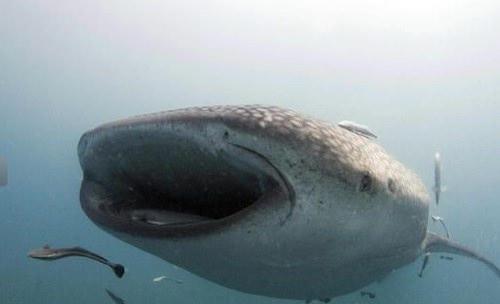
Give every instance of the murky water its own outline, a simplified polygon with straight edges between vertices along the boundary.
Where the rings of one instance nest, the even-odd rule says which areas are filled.
[[[453,238],[475,249],[500,264],[499,152],[500,148],[500,79],[499,4],[485,1],[406,4],[399,3],[306,1],[187,1],[182,2],[86,1],[71,2],[49,1],[0,1],[0,155],[8,165],[8,183],[0,188],[0,303],[112,303],[104,288],[110,289],[129,303],[283,303],[294,302],[245,294],[213,284],[122,242],[101,231],[84,215],[79,202],[79,189],[82,176],[76,152],[77,143],[82,133],[101,123],[133,115],[195,105],[232,104],[272,104],[293,109],[313,117],[333,122],[351,120],[369,126],[389,153],[420,175],[430,190],[433,183],[433,158],[436,151],[441,152],[443,184],[449,189],[442,195],[439,207],[432,205],[431,214],[444,217]],[[374,300],[355,293],[335,299],[336,303],[498,303],[500,296],[499,279],[485,267],[474,261],[458,257],[451,262],[436,257],[431,259],[422,279],[417,276],[422,259],[396,271],[384,280],[363,289],[377,294]],[[126,265],[127,272],[123,279],[117,279],[107,267],[78,258],[47,262],[28,259],[28,251],[46,244],[56,247],[80,245]],[[183,284],[166,280],[156,283],[152,279],[162,275],[181,280]],[[439,225],[431,222],[428,229],[441,232]]]

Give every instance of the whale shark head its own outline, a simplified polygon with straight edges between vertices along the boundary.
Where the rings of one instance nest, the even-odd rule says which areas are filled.
[[[390,156],[373,140],[330,124],[305,117],[291,110],[266,106],[213,106],[170,111],[140,116],[105,124],[87,132],[80,139],[78,153],[83,175],[81,190],[81,206],[88,216],[100,227],[127,242],[216,283],[246,292],[276,297],[302,299],[324,298],[350,292],[384,276],[394,269],[414,260],[420,253],[426,233],[429,198],[427,191],[418,177]]]

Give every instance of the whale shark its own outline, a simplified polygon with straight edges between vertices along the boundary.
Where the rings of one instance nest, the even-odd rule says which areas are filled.
[[[137,116],[103,124],[84,133],[78,143],[78,155],[83,174],[80,192],[81,207],[88,217],[101,228],[119,239],[217,284],[247,293],[279,298],[308,300],[330,298],[350,293],[387,276],[394,270],[409,264],[429,252],[444,252],[470,257],[485,264],[500,278],[500,269],[491,261],[463,245],[427,231],[430,195],[418,176],[391,156],[373,140],[344,128],[279,107],[257,105],[193,107]]]

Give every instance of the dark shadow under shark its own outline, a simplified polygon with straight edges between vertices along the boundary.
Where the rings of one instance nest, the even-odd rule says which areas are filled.
[[[302,116],[293,111],[270,106],[215,106],[184,109],[140,116],[105,124],[85,133],[81,138],[78,147],[78,155],[84,176],[81,187],[81,205],[86,214],[99,226],[120,239],[218,284],[245,292],[275,297],[297,299],[324,299],[352,292],[386,276],[393,270],[410,263],[426,252],[448,252],[473,258],[482,262],[500,276],[500,271],[491,261],[463,246],[427,231],[430,199],[426,188],[418,177],[386,153],[383,148],[372,140],[343,128]]]

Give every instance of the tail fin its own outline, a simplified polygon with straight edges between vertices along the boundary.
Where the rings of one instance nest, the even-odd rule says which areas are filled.
[[[123,265],[119,264],[112,264],[114,265],[110,265],[114,272],[117,277],[120,278],[124,275],[125,269]]]
[[[487,266],[500,278],[500,269],[493,262],[470,249],[466,247],[455,242],[432,233],[428,232],[426,238],[424,242],[424,252],[444,252],[463,256],[475,259],[481,262]]]

